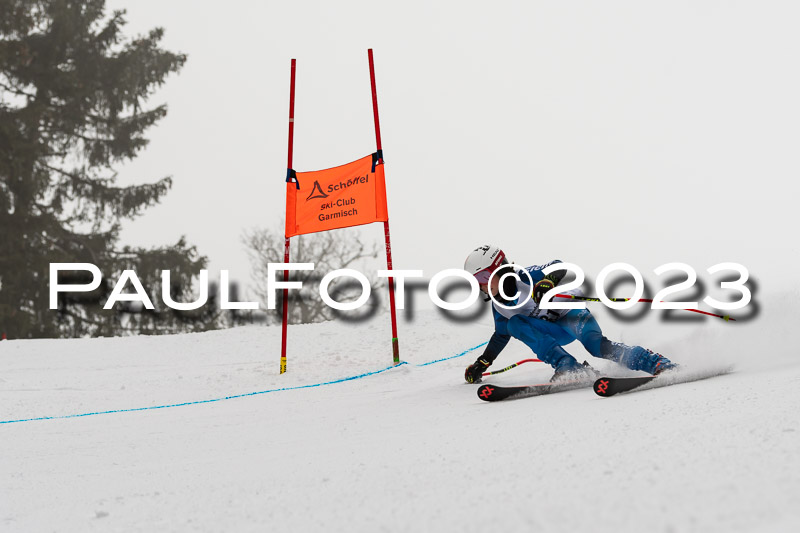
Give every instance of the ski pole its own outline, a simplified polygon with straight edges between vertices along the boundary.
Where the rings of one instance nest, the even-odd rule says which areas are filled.
[[[727,321],[734,321],[737,319],[729,317],[731,315],[721,315],[695,309],[681,309],[683,310],[702,314],[723,319]],[[600,302],[600,298],[595,298],[564,294],[559,294],[555,297],[567,298],[581,301]],[[613,302],[621,302],[630,301],[630,298],[609,298],[607,299]],[[638,299],[637,303],[651,303],[655,300],[649,299]]]
[[[538,359],[524,359],[505,368],[495,371],[483,373],[482,376],[487,376],[501,373],[507,371],[516,367],[524,363],[531,362],[542,362]]]

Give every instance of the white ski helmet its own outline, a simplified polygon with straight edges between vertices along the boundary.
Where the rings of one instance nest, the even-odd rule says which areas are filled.
[[[464,270],[473,275],[477,279],[480,284],[487,284],[490,276],[494,271],[502,265],[507,263],[504,252],[499,247],[492,245],[485,245],[477,248],[469,254],[465,262]]]

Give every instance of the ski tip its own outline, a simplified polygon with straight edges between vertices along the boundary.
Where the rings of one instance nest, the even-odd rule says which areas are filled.
[[[477,394],[479,398],[485,401],[490,401],[493,399],[492,397],[496,387],[486,384],[481,386],[477,390]]]
[[[610,378],[606,377],[601,377],[594,381],[593,389],[596,394],[600,396],[608,396],[609,390]]]

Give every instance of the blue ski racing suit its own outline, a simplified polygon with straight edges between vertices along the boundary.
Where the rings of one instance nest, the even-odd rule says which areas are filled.
[[[541,360],[554,368],[557,375],[564,372],[580,371],[584,367],[562,347],[577,339],[592,356],[613,361],[633,370],[640,370],[653,374],[676,366],[668,358],[640,346],[633,346],[611,341],[604,336],[599,325],[588,309],[541,309],[530,297],[527,302],[513,310],[498,306],[493,300],[492,309],[496,329],[480,359],[486,367],[490,365],[513,337],[527,345]],[[516,270],[519,280],[507,275],[504,284],[504,294],[517,296],[515,300],[504,301],[501,295],[495,298],[509,307],[516,306],[530,295],[536,283],[545,278],[543,270],[559,260],[549,263]],[[556,285],[564,274],[564,270],[553,272],[557,277]],[[580,289],[573,289],[565,294],[582,295]],[[553,297],[553,301],[566,301],[568,300]],[[516,286],[516,291],[510,285],[512,281]]]

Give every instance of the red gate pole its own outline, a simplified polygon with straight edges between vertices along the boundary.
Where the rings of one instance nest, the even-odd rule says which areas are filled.
[[[374,67],[373,50],[368,48],[368,52],[372,98],[377,149],[378,151],[379,164],[383,164],[382,149],[379,120],[375,76]],[[395,295],[393,278],[388,277],[390,304],[392,335],[392,342],[393,360],[394,364],[400,363],[395,302]],[[390,272],[393,268],[392,261],[389,223],[387,219],[384,223],[385,244],[387,261],[387,268]]]
[[[288,150],[287,177],[292,168],[293,150],[294,116],[295,85],[296,59],[291,59],[290,90],[289,124],[288,141]],[[287,364],[287,335],[288,313],[288,289],[284,288],[283,291],[282,314],[282,338],[280,368],[280,374],[285,373]],[[290,255],[290,237],[285,237],[284,263],[289,263]],[[288,282],[289,270],[283,270],[283,281]]]

